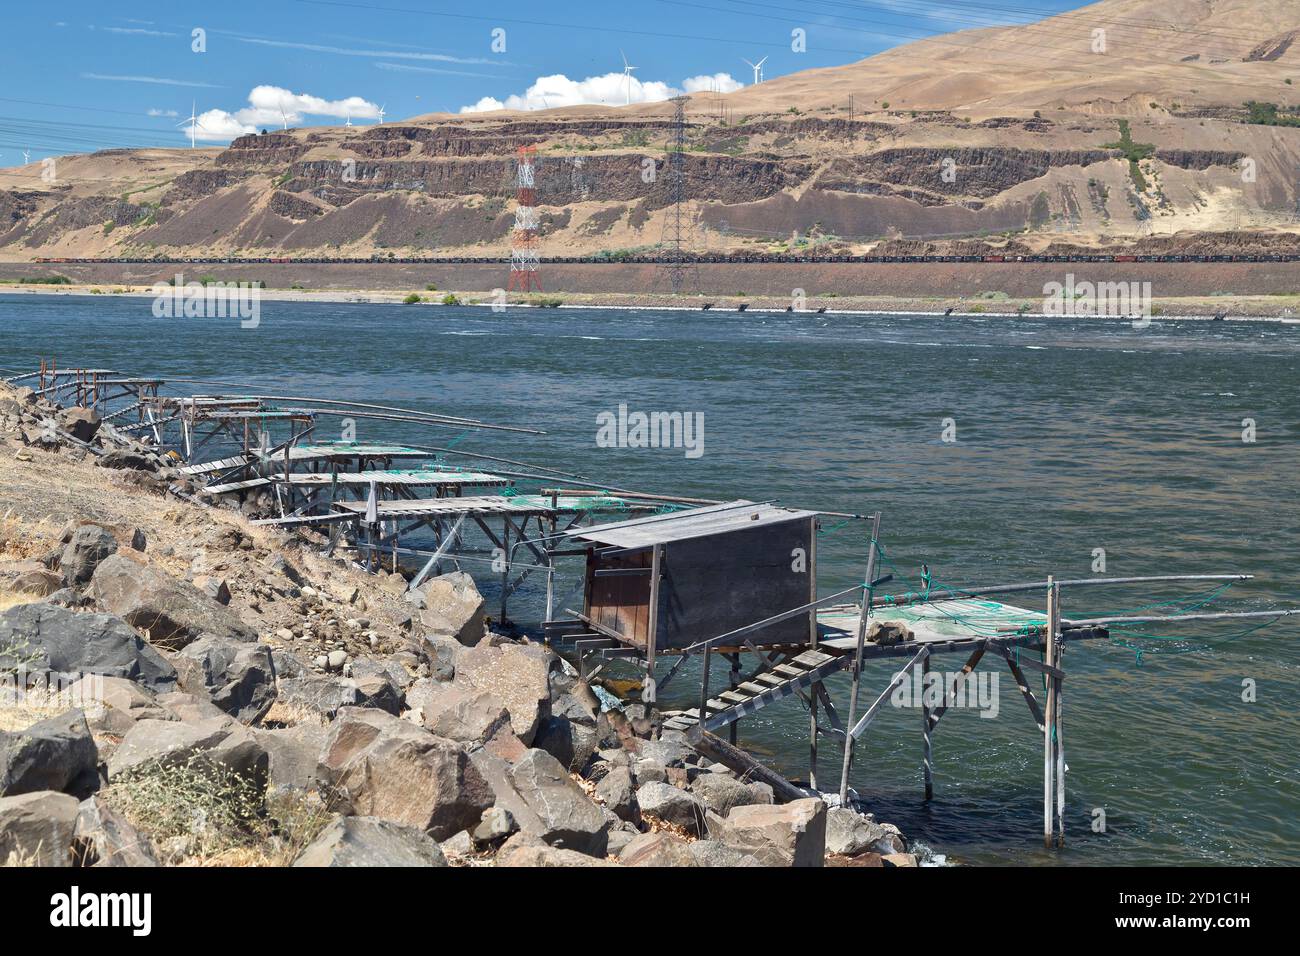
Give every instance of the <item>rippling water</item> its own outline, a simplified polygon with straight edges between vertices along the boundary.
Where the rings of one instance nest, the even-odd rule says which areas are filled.
[[[542,463],[627,487],[717,498],[744,496],[837,511],[884,510],[884,543],[902,582],[927,562],[939,580],[961,584],[1090,575],[1094,548],[1106,549],[1109,575],[1250,570],[1261,580],[1232,589],[1220,603],[1243,609],[1299,599],[1300,511],[1297,498],[1300,326],[1170,322],[1139,331],[1124,323],[594,310],[491,312],[474,309],[264,302],[260,328],[242,331],[233,320],[155,320],[145,299],[0,296],[0,367],[25,369],[54,354],[60,363],[251,384],[279,391],[408,406],[544,428],[541,437],[475,433],[455,447]],[[1143,656],[1117,642],[1073,645],[1066,656],[1067,850],[1042,851],[1042,743],[1013,683],[1003,675],[997,719],[951,710],[935,735],[935,800],[922,803],[918,712],[886,707],[859,748],[853,783],[885,818],[954,862],[1300,863],[1300,764],[1296,746],[1300,627],[1286,621],[1246,634],[1241,622],[1181,627],[1178,641],[1141,642]],[[624,401],[634,410],[702,411],[706,453],[691,461],[678,450],[597,449],[595,415]],[[742,723],[741,741],[791,777],[807,776],[806,718],[793,698]],[[818,554],[824,594],[860,580],[865,554],[864,526],[827,519]],[[1125,610],[1195,591],[1130,590],[1067,593],[1068,616]],[[439,444],[430,433],[362,421],[358,435]],[[888,664],[868,669],[863,696],[872,699],[890,679]],[[823,741],[822,781],[839,765],[835,747]],[[688,674],[669,687],[669,701],[694,696]],[[1258,441],[1242,442],[1243,419],[1254,419]],[[1107,833],[1091,832],[1095,809],[1105,810]],[[1245,679],[1257,682],[1258,701],[1241,701]],[[956,443],[940,440],[945,418],[956,423]]]

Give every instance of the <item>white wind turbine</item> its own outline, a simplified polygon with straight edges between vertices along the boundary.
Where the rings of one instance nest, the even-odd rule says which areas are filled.
[[[757,85],[762,82],[762,67],[768,57],[766,56],[756,63],[741,58],[754,70],[754,84]]]
[[[624,64],[623,76],[625,80],[625,105],[630,105],[630,86],[632,78],[632,74],[638,67],[630,65],[623,51],[620,48],[620,54]]]
[[[24,165],[30,164],[30,150],[23,150],[24,161]]]
[[[196,133],[197,129],[203,128],[197,117],[196,108],[196,103],[192,102],[192,110],[191,117],[177,124],[177,128],[188,126],[192,149],[196,148]]]
[[[287,131],[288,123],[287,114],[285,110],[282,101],[279,106],[279,110],[282,116],[283,129]]]
[[[386,113],[386,103],[378,109],[378,124],[382,125],[384,121],[384,117]]]

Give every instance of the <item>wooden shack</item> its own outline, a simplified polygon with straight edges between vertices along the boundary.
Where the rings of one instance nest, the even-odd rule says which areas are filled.
[[[816,600],[816,513],[738,500],[725,504],[595,526],[573,532],[572,538],[589,544],[583,617],[595,630],[641,652],[651,664],[656,655],[671,652]],[[755,645],[807,644],[815,637],[816,615],[812,612],[784,621],[748,636]]]

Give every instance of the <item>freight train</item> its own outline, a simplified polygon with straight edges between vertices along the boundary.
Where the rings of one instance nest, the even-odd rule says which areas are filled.
[[[849,255],[805,256],[783,254],[717,253],[687,254],[679,258],[648,254],[542,257],[541,264],[659,264],[669,260],[700,264],[783,263],[812,265],[832,263],[904,263],[927,264],[952,263],[1126,263],[1300,262],[1300,252],[1262,254],[1143,254],[999,255],[909,255],[895,256]],[[63,257],[38,258],[33,261],[40,264],[213,265],[293,264],[298,265],[422,265],[434,266],[460,264],[503,265],[511,261],[509,256],[487,257],[459,256],[435,257],[384,257],[367,258],[283,257],[232,258],[228,257],[83,258]]]

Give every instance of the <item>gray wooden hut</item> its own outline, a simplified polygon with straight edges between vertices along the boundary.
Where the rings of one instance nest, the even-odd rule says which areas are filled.
[[[596,631],[640,652],[652,667],[655,655],[670,652],[816,600],[816,520],[819,513],[743,501],[589,527],[572,533],[572,538],[588,544],[583,619]],[[749,636],[756,646],[811,643],[815,636],[815,610],[782,622]]]

